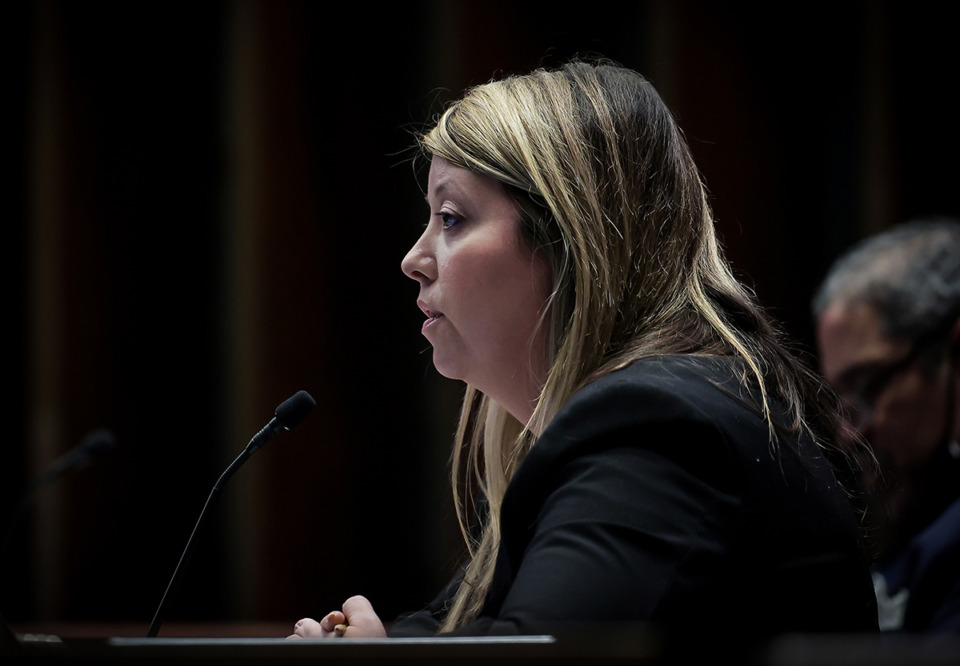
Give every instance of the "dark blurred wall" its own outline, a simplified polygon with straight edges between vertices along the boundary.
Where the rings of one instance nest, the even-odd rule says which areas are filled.
[[[947,96],[958,71],[950,26],[933,3],[790,3],[757,12],[755,3],[684,1],[603,2],[561,13],[549,2],[418,2],[368,6],[311,2],[38,2],[12,2],[6,25],[12,122],[5,130],[14,175],[7,210],[8,316],[13,331],[5,411],[9,432],[0,473],[0,507],[8,515],[28,482],[96,427],[113,429],[119,445],[114,455],[47,488],[11,534],[0,581],[0,613],[12,621],[127,620],[148,624],[213,483],[283,399],[303,388],[318,398],[316,413],[255,455],[232,479],[214,511],[168,617],[174,619],[290,621],[332,609],[351,593],[368,595],[385,618],[429,601],[461,555],[445,475],[460,386],[436,376],[420,326],[415,285],[400,273],[399,262],[426,219],[420,183],[409,162],[410,134],[463,87],[582,53],[601,53],[648,75],[674,110],[708,183],[724,244],[736,269],[806,349],[812,344],[808,298],[832,257],[855,239],[915,214],[957,213],[957,134]]]

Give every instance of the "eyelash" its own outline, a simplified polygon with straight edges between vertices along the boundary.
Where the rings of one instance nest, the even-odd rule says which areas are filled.
[[[442,211],[435,214],[441,221],[442,229],[447,230],[452,228],[463,222],[463,217],[446,211]]]

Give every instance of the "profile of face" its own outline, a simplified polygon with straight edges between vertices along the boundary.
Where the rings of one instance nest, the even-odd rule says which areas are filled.
[[[895,473],[920,470],[943,439],[950,409],[948,383],[953,381],[950,365],[944,361],[932,372],[921,367],[920,352],[926,351],[908,340],[892,339],[884,334],[880,314],[872,304],[834,302],[819,316],[817,323],[817,340],[823,376],[848,405],[849,412],[844,435],[849,438],[852,430],[859,431],[874,449],[882,465]]]
[[[401,262],[404,273],[419,283],[418,305],[427,317],[421,330],[432,346],[434,367],[445,377],[462,380],[496,401],[524,424],[528,421],[548,370],[545,328],[540,323],[551,289],[552,278],[547,261],[521,238],[517,207],[501,182],[454,165],[436,155],[431,162],[426,196],[431,215],[423,233]]]

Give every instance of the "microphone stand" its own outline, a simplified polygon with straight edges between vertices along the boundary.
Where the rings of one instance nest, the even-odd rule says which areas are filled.
[[[209,508],[213,505],[223,486],[236,471],[252,454],[255,450],[248,446],[223,473],[210,492],[178,563],[172,578],[169,582],[160,604],[156,611],[146,637],[156,637],[170,601],[176,593],[185,569],[192,555],[196,537],[200,532]]]
[[[270,422],[253,437],[243,451],[223,473],[212,489],[190,536],[176,568],[148,629],[147,637],[156,637],[168,607],[179,585],[185,569],[192,555],[196,537],[200,532],[208,511],[219,495],[223,486],[252,454],[267,443],[271,438],[283,429],[291,429],[300,423],[315,406],[316,402],[308,392],[300,390],[279,406]]]

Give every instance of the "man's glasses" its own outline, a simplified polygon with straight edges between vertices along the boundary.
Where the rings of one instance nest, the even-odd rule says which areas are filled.
[[[845,407],[844,419],[855,429],[861,430],[873,417],[878,399],[885,392],[898,376],[909,368],[925,353],[941,343],[956,319],[955,315],[947,318],[946,322],[949,326],[939,325],[918,337],[912,344],[912,349],[902,358],[877,371],[857,389],[845,392],[840,395]]]

